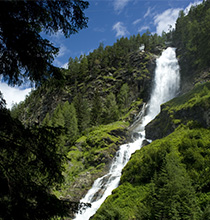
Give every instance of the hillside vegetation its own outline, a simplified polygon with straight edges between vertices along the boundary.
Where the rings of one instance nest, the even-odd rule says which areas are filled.
[[[176,22],[176,27],[171,33],[172,39],[172,43],[177,49],[177,56],[179,60],[180,65],[182,74],[181,73],[182,81],[182,89],[185,91],[192,87],[193,82],[206,81],[210,79],[209,69],[210,67],[210,4],[210,0],[204,0],[203,3],[196,6],[192,6],[188,14],[185,15],[184,11],[180,11],[179,17]]]
[[[209,107],[210,105],[210,82],[205,83],[200,83],[196,84],[192,90],[187,93],[172,100],[166,103],[161,106],[161,113],[157,116],[155,120],[151,121],[146,127],[146,134],[148,138],[153,140],[161,138],[166,136],[172,132],[178,127],[183,124],[186,125],[190,120],[194,124],[201,127],[208,128],[210,125],[209,117],[210,117]]]
[[[151,132],[155,130],[165,130],[169,134],[171,125],[167,127],[166,123],[171,122],[179,126],[173,132],[166,137],[154,141],[134,154],[124,169],[119,186],[100,208],[93,219],[101,220],[104,219],[165,219],[210,219],[210,179],[209,181],[210,171],[209,167],[210,159],[210,138],[209,124],[205,126],[201,123],[186,116],[173,119],[173,115],[167,114],[161,113],[154,121],[160,121]],[[210,90],[208,89],[210,84],[206,84],[198,85],[194,90],[182,96],[176,98],[163,105],[168,112],[172,113],[174,109],[183,109],[190,113],[191,109],[195,118],[200,112],[193,111],[195,105],[204,106],[209,105],[209,100]],[[203,95],[199,98],[199,92]]]
[[[104,47],[101,43],[98,48],[88,55],[84,55],[79,58],[70,58],[67,70],[63,69],[62,74],[63,80],[51,79],[40,87],[33,91],[27,99],[17,106],[15,105],[12,110],[13,114],[17,116],[27,126],[36,123],[40,124],[46,116],[47,112],[51,116],[58,105],[67,101],[71,104],[73,102],[82,103],[88,114],[94,116],[88,120],[86,128],[96,124],[107,123],[114,121],[119,118],[120,113],[130,106],[132,102],[138,99],[148,100],[150,92],[152,78],[154,74],[156,55],[159,55],[164,47],[166,36],[161,37],[147,32],[141,36],[139,35],[128,38],[121,38],[112,46],[108,46]],[[110,98],[117,103],[118,110],[114,118],[106,120],[108,116],[104,116],[106,109],[106,104]],[[138,50],[142,43],[145,45],[145,52]],[[80,120],[80,113],[77,111],[78,120]],[[98,120],[91,120],[93,118]]]

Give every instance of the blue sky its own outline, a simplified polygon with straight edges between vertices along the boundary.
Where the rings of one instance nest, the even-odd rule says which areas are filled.
[[[54,65],[61,67],[66,67],[70,57],[78,57],[83,54],[87,54],[97,48],[102,41],[105,46],[112,45],[119,38],[123,36],[129,38],[131,35],[142,34],[148,29],[152,33],[156,33],[161,35],[162,31],[168,31],[170,24],[173,28],[174,26],[180,10],[185,10],[186,13],[192,4],[198,4],[202,2],[197,0],[154,0],[150,1],[140,0],[89,0],[89,8],[85,10],[85,14],[89,19],[88,28],[81,30],[76,34],[67,39],[63,37],[62,33],[60,32],[52,36],[47,36],[48,39],[54,43],[54,45],[60,48],[59,54],[57,56],[54,61]],[[7,107],[10,108],[12,104],[24,100],[25,96],[30,90],[29,88],[21,87],[12,88],[7,86],[5,83],[0,83],[0,89],[3,93],[4,97],[8,103]]]

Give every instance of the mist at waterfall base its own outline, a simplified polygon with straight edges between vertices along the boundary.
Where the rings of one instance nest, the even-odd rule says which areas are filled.
[[[141,148],[143,140],[145,140],[145,127],[160,111],[160,105],[168,101],[176,96],[179,90],[180,81],[179,68],[178,62],[176,58],[175,48],[168,47],[156,61],[156,66],[154,82],[154,87],[152,91],[150,100],[148,104],[143,107],[139,115],[141,116],[135,124],[135,132],[138,132],[138,138],[132,143],[121,145],[114,158],[110,169],[109,173],[100,178],[95,181],[92,187],[85,196],[80,202],[85,203],[90,203],[91,207],[82,212],[77,214],[75,220],[87,220],[96,213],[96,212],[101,205],[114,189],[118,187],[120,180],[122,170],[129,160],[132,153]]]

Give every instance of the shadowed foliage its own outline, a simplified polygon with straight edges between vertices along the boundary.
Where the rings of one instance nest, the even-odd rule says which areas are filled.
[[[69,37],[72,34],[76,33],[81,29],[87,26],[87,19],[83,12],[88,6],[88,2],[80,0],[60,1],[53,0],[49,1],[45,0],[31,1],[6,1],[2,0],[0,4],[0,70],[4,80],[8,81],[9,84],[13,85],[22,83],[22,81],[27,79],[34,81],[38,84],[50,76],[54,76],[57,78],[61,78],[60,70],[52,65],[54,55],[58,53],[58,48],[54,47],[52,43],[45,39],[40,35],[41,31],[51,34],[61,31],[65,37]]]

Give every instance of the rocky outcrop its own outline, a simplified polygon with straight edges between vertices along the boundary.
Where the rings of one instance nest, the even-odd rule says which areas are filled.
[[[146,138],[152,140],[159,139],[168,135],[174,131],[177,126],[174,125],[171,119],[169,113],[165,111],[161,111],[161,113],[153,120],[148,124],[146,125],[145,130]]]
[[[89,101],[91,107],[91,102],[96,91],[100,94],[102,100],[111,92],[117,96],[123,84],[127,83],[129,87],[129,98],[130,102],[136,101],[139,97],[145,101],[148,101],[155,68],[157,55],[147,52],[134,51],[127,55],[128,62],[123,64],[121,68],[117,69],[111,66],[104,67],[98,70],[98,74],[93,77],[87,74],[83,80],[78,79],[77,83],[74,83],[71,78],[66,77],[66,80],[61,83],[59,82],[48,82],[48,84],[42,86],[33,91],[25,101],[18,106],[18,111],[17,116],[25,125],[30,126],[34,124],[41,124],[47,113],[52,114],[58,104],[68,101],[71,103],[76,94],[80,93]]]
[[[201,126],[205,128],[209,128],[210,126],[210,110],[204,108],[200,106],[194,106],[193,108],[183,109],[173,113],[173,118],[171,112],[170,114],[167,110],[161,111],[161,112],[156,118],[147,125],[145,129],[146,131],[146,138],[153,140],[162,138],[168,135],[174,131],[180,124],[187,124],[188,122],[192,122],[198,126]]]
[[[194,126],[209,128],[210,126],[210,108],[209,110],[210,104],[210,83],[202,83],[195,87],[189,92],[170,101],[161,106],[161,111],[159,115],[152,121],[147,125],[145,129],[147,138],[153,140],[162,138],[168,135],[173,132],[176,128],[182,124],[184,125],[188,124],[193,123]]]
[[[194,70],[194,68],[189,67],[187,63],[181,61],[185,58],[183,56],[179,61],[180,66],[181,84],[180,93],[183,94],[192,90],[194,86],[198,83],[204,83],[210,81],[210,68],[205,69],[201,71],[202,70]]]
[[[75,145],[76,146],[72,148],[67,157],[69,158],[64,175],[65,177],[65,184],[61,187],[60,192],[62,198],[67,198],[72,201],[79,201],[85,196],[87,192],[91,187],[96,179],[103,176],[108,173],[114,156],[119,149],[120,145],[126,143],[129,136],[127,130],[127,123],[118,122],[111,124],[97,127],[93,130],[89,132],[86,136],[83,136],[76,141]],[[98,196],[103,192],[99,191]]]

